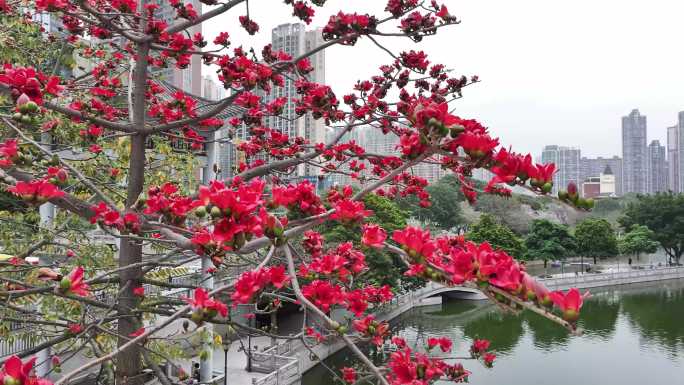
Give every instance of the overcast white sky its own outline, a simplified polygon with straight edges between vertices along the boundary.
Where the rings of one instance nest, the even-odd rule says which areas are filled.
[[[539,154],[545,144],[578,145],[587,156],[604,156],[621,155],[621,117],[636,107],[648,117],[648,139],[658,139],[665,145],[665,128],[675,123],[678,111],[684,110],[684,0],[446,0],[450,13],[459,17],[463,24],[444,29],[418,46],[406,39],[388,38],[385,43],[396,50],[421,48],[429,54],[433,62],[442,62],[459,73],[479,75],[483,82],[465,90],[465,96],[457,105],[459,115],[480,120],[506,143],[518,151]],[[296,21],[281,0],[251,0],[250,16],[260,24],[261,30],[255,37],[248,37],[238,25],[237,16],[244,13],[244,8],[220,17],[204,27],[204,35],[210,41],[221,31],[229,32],[234,44],[253,45],[257,50],[270,41],[270,29],[279,24]],[[368,41],[360,41],[355,48],[335,47],[327,50],[326,80],[340,96],[360,78],[367,78],[380,65],[392,60]],[[324,26],[330,14],[339,11],[381,13],[387,0],[328,0],[324,9],[319,9],[310,27]]]

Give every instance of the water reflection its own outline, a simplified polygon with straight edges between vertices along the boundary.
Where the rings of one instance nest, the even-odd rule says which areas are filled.
[[[397,319],[393,324],[394,331],[415,346],[422,347],[429,336],[447,335],[453,339],[455,353],[465,355],[472,340],[478,338],[489,338],[500,359],[493,371],[468,365],[473,372],[472,382],[478,384],[493,384],[510,383],[510,378],[516,378],[515,383],[547,383],[550,377],[556,385],[618,383],[622,385],[633,385],[669,383],[674,373],[684,373],[684,281],[667,284],[613,288],[594,291],[594,295],[586,302],[579,323],[585,332],[582,337],[572,337],[564,329],[533,313],[527,312],[518,316],[503,314],[494,306],[482,301],[447,301],[441,305],[413,309]],[[305,375],[304,385],[324,385],[333,383],[323,368],[315,368]],[[352,364],[354,360],[345,351],[327,360],[328,365],[339,367]]]
[[[668,354],[672,359],[676,359],[684,354],[684,290],[668,287],[663,290],[632,294],[624,297],[622,301],[622,308],[631,326],[639,332],[644,341],[640,341],[640,346],[645,349],[652,348],[660,349]]]

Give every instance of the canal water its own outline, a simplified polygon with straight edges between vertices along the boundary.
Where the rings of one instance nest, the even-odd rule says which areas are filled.
[[[521,384],[578,385],[652,385],[684,384],[684,280],[646,285],[633,285],[592,290],[593,296],[585,303],[579,323],[585,331],[583,337],[570,336],[564,329],[534,314],[527,312],[517,316],[503,314],[494,306],[484,301],[445,300],[443,304],[413,309],[393,321],[394,332],[405,338],[414,346],[424,346],[428,337],[447,335],[454,341],[453,356],[465,356],[474,338],[489,338],[498,357],[493,368],[488,370],[476,361],[460,361],[472,372],[469,383],[483,385]],[[303,385],[331,385],[335,383],[330,374],[321,364],[304,374]],[[333,368],[356,365],[355,359],[348,351],[344,350],[325,360],[326,365]],[[370,351],[379,361],[381,353]]]

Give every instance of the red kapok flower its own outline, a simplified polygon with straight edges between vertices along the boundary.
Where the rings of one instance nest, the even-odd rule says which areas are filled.
[[[226,317],[228,313],[227,306],[221,302],[213,298],[210,298],[206,290],[202,288],[196,288],[194,292],[193,298],[184,297],[183,299],[189,304],[191,305],[194,311],[192,318],[196,323],[200,323],[205,319],[210,319],[219,314],[224,317]]]
[[[408,227],[402,231],[398,230],[393,233],[392,239],[401,245],[408,252],[410,257],[415,258],[419,256],[422,256],[429,259],[433,254],[435,250],[435,245],[431,238],[430,234],[428,230],[424,231],[415,227]]]
[[[439,346],[442,351],[443,352],[447,352],[451,350],[452,346],[452,342],[449,338],[445,337],[438,337],[440,338],[433,337],[429,337],[427,343],[428,341],[428,348],[431,349],[435,347],[435,346]]]
[[[485,339],[475,339],[472,344],[470,350],[470,351],[473,356],[474,357],[478,357],[489,349],[490,345],[490,341]]]
[[[139,287],[135,287],[133,290],[133,294],[138,297],[144,297],[145,295],[145,291],[144,287],[140,286]]]
[[[347,367],[343,367],[345,368],[342,368],[342,377],[345,382],[351,384],[355,383],[357,377],[356,372],[354,368]]]
[[[589,292],[586,292],[583,296],[576,288],[572,288],[565,293],[558,291],[550,292],[550,297],[553,302],[563,313],[563,317],[566,321],[573,322],[579,318],[579,312],[583,304],[583,300],[589,297]]]
[[[37,204],[42,204],[53,198],[56,198],[64,196],[64,192],[51,183],[46,180],[41,179],[39,180],[34,180],[29,182],[19,181],[18,183],[6,190],[18,196],[28,203]]]
[[[483,361],[485,366],[489,368],[491,368],[493,365],[495,358],[496,360],[496,355],[493,353],[485,353],[483,356]]]
[[[369,210],[365,210],[364,202],[345,199],[336,202],[333,206],[335,210],[330,219],[332,219],[347,223],[351,223],[363,220],[366,217],[373,213]]]
[[[31,374],[36,358],[32,358],[25,363],[22,363],[21,359],[17,356],[13,355],[6,360],[0,372],[0,383],[7,385],[49,385],[53,383],[46,379],[40,379]]]
[[[83,326],[81,324],[77,323],[71,323],[67,325],[69,333],[76,335],[80,334],[83,330]]]
[[[362,235],[361,242],[366,246],[378,248],[382,248],[387,235],[384,229],[382,229],[379,225],[373,224],[364,224],[362,228]]]
[[[83,266],[78,266],[72,270],[69,276],[63,278],[60,282],[60,288],[63,292],[73,294],[78,296],[85,297],[89,295],[89,286],[83,281],[84,271]]]

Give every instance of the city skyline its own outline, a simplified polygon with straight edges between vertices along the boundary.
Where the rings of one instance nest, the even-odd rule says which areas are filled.
[[[667,139],[664,143],[656,139],[648,141],[649,134],[647,116],[643,114],[636,108],[622,118],[622,142],[621,156],[615,155],[611,157],[587,157],[581,147],[571,147],[561,144],[545,145],[537,159],[540,163],[556,163],[553,192],[564,189],[568,182],[575,181],[579,186],[586,181],[598,178],[608,167],[615,176],[615,194],[619,196],[625,193],[640,193],[649,194],[668,191],[677,192],[684,191],[682,170],[684,170],[684,161],[680,155],[684,150],[684,111],[678,111],[676,124],[657,131],[664,131]],[[579,165],[571,159],[579,158]]]
[[[620,154],[620,122],[616,118],[637,107],[649,117],[650,132],[647,140],[666,142],[666,128],[676,123],[676,112],[684,110],[684,74],[679,67],[683,53],[675,49],[677,36],[682,36],[684,28],[679,19],[684,9],[684,4],[663,0],[652,0],[646,8],[641,2],[609,0],[598,2],[584,0],[563,4],[526,0],[515,2],[492,0],[487,2],[465,1],[448,8],[463,22],[458,26],[440,31],[437,37],[424,39],[421,45],[433,63],[443,63],[457,73],[467,75],[478,74],[482,82],[464,89],[464,97],[453,104],[458,115],[479,120],[496,136],[520,152],[537,153],[544,145],[555,142],[582,148],[584,156],[609,157]],[[328,58],[326,80],[339,97],[349,91],[362,74],[368,74],[370,70],[393,60],[368,40],[361,39],[355,47],[334,47],[325,51]],[[317,10],[309,29],[323,26],[331,15],[339,10],[366,13],[382,12],[386,2],[328,0],[325,7]],[[266,32],[284,22],[275,16],[280,12],[291,12],[282,1],[272,1],[265,7],[254,7],[249,16]],[[245,48],[254,47],[257,52],[271,40],[268,32],[249,36],[239,28],[231,28],[231,40],[243,42]],[[204,26],[204,34],[209,42],[230,23],[235,23],[244,9],[229,13]],[[381,43],[394,50],[417,49],[411,43],[379,37]],[[454,43],[453,49],[444,49],[438,45],[441,38]],[[625,54],[638,48],[640,53],[625,61]],[[348,55],[352,52],[365,60],[355,60]],[[610,32],[605,29],[605,22],[612,20]],[[582,28],[577,29],[576,20],[582,20]],[[505,34],[492,33],[493,30],[506,30]],[[208,74],[214,69],[206,68]]]

